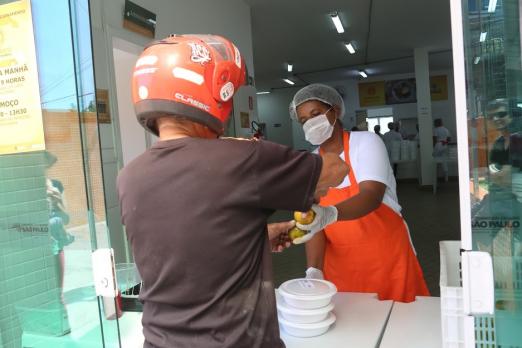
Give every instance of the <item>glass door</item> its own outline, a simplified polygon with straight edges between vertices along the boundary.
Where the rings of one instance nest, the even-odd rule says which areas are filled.
[[[477,347],[503,347],[522,348],[522,242],[521,238],[522,208],[522,58],[521,44],[522,18],[522,0],[457,0],[452,2],[452,15],[462,11],[462,29],[456,21],[453,29],[454,60],[456,79],[456,104],[459,133],[459,158],[466,160],[460,162],[462,239],[464,249],[488,252],[492,256],[495,292],[495,310],[493,316],[478,317],[475,321],[475,341]]]
[[[108,320],[103,310],[103,301],[95,295],[91,265],[91,251],[99,247],[108,247],[106,220],[99,141],[88,0],[2,0],[0,4],[0,295],[0,347],[10,348],[29,347],[120,347],[118,319]]]

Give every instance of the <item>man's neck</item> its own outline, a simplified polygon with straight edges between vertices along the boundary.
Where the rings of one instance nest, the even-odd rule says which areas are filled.
[[[190,137],[193,137],[191,136],[186,134],[178,133],[171,133],[167,134],[161,133],[163,134],[160,134],[159,140],[162,141],[172,140]]]
[[[172,140],[190,137],[191,138],[213,139],[217,138],[217,134],[211,132],[208,128],[204,127],[197,126],[187,127],[169,126],[171,127],[159,127],[159,135],[160,141]]]

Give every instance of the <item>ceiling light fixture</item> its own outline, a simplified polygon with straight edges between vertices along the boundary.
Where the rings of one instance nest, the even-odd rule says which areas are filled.
[[[346,43],[345,45],[350,54],[354,54],[355,53],[355,49],[352,44],[353,43]]]
[[[476,56],[474,59],[473,63],[476,65],[477,64],[480,62],[481,58],[480,56]]]
[[[495,12],[497,3],[497,0],[490,0],[488,6],[488,12],[491,13]]]
[[[294,84],[296,83],[291,80],[286,78],[284,79],[283,80],[283,81],[290,85],[296,85]]]
[[[337,31],[339,34],[344,33],[344,28],[338,14],[338,12],[335,12],[330,15],[331,19],[335,26]]]
[[[255,93],[258,95],[262,95],[269,94],[272,92],[268,91],[260,91]]]
[[[486,40],[487,32],[481,32],[479,40],[480,42],[484,42]]]
[[[291,63],[287,63],[287,70],[288,72],[292,72],[293,70],[293,64]]]
[[[359,70],[358,72],[359,74],[362,78],[366,78],[368,77],[367,73],[363,70]]]

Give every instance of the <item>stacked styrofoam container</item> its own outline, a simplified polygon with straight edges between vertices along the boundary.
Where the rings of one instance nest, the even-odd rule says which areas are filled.
[[[464,304],[463,291],[461,283],[460,266],[461,261],[460,252],[460,241],[442,241],[439,243],[440,249],[440,282],[441,304],[441,316],[443,348],[466,348],[470,346],[466,342],[466,333],[473,332],[474,328],[474,318],[464,315]]]
[[[399,162],[401,159],[401,143],[403,142],[396,140],[398,141],[392,141],[391,144],[391,150],[390,152],[391,162]]]
[[[400,155],[401,161],[408,161],[412,160],[411,156],[410,145],[410,141],[408,140],[405,140],[401,141]]]
[[[414,141],[409,141],[409,148],[410,156],[410,160],[415,161],[417,158],[418,145],[418,141],[412,140]]]
[[[322,335],[327,332],[331,325],[335,322],[336,318],[333,312],[334,306],[331,300],[337,291],[335,285],[328,281],[315,279],[294,279],[286,282],[281,285],[276,293],[279,322],[284,331],[292,336],[301,337],[310,337]]]
[[[495,315],[484,315],[475,317],[464,315],[464,296],[461,282],[460,265],[461,261],[460,252],[460,241],[440,241],[440,249],[441,271],[440,275],[441,309],[443,348],[505,347],[520,347],[522,334],[519,329],[521,318],[520,314],[503,307],[504,303],[508,304],[522,301],[522,258],[517,256],[511,257],[494,257],[493,262],[493,267],[496,280],[495,302],[496,301]],[[503,272],[507,274],[505,282],[501,281]]]

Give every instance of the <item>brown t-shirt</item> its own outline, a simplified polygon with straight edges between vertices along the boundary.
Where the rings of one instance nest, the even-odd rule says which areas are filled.
[[[124,168],[117,179],[123,221],[143,283],[140,298],[144,304],[142,323],[147,346],[166,348],[260,347],[267,348],[285,347],[280,338],[276,311],[270,251],[266,226],[269,215],[276,209],[307,211],[311,206],[322,163],[319,156],[294,150],[271,142],[224,139],[181,138],[158,143]]]

